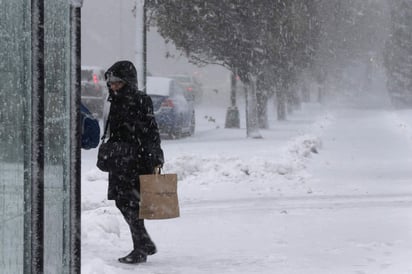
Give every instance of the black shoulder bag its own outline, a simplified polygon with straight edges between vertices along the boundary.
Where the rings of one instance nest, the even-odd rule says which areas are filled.
[[[137,167],[139,151],[140,144],[136,144],[127,142],[114,142],[106,141],[106,136],[110,119],[110,111],[105,126],[104,133],[102,137],[102,142],[99,147],[96,166],[102,171],[106,172],[113,171],[128,170],[133,169]]]

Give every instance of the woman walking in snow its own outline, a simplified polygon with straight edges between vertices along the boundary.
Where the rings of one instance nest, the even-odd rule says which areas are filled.
[[[119,262],[132,264],[146,262],[147,256],[157,253],[156,247],[146,230],[143,219],[138,219],[140,193],[139,174],[153,174],[155,169],[163,166],[163,152],[160,146],[160,138],[157,124],[153,112],[153,104],[149,96],[138,90],[137,85],[137,73],[133,64],[128,61],[119,61],[110,67],[105,74],[106,81],[109,88],[109,100],[111,104],[108,118],[109,132],[109,142],[122,143],[128,143],[138,148],[138,154],[133,157],[125,157],[109,171],[108,200],[115,200],[116,207],[120,210],[130,228],[133,244],[133,249],[127,256],[119,258]]]

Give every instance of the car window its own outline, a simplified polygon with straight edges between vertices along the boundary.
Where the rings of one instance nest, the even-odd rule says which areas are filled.
[[[178,81],[185,82],[189,82],[191,81],[187,78],[189,77],[183,76],[174,76],[173,78]]]
[[[187,75],[175,75],[170,77],[173,79],[174,79],[179,83],[180,83],[184,85],[188,85],[192,83],[193,81],[191,77]]]
[[[105,71],[104,70],[100,70],[98,76],[100,81],[105,81],[105,79],[104,75]]]
[[[194,96],[192,91],[190,91],[185,88],[180,84],[179,83],[175,83],[176,89],[177,89],[179,94],[184,97],[187,101],[192,101],[194,100]]]
[[[104,75],[105,71],[105,70],[97,68],[90,68],[82,67],[81,72],[81,80],[84,81],[94,82],[97,81],[105,81]]]
[[[82,70],[81,73],[81,80],[84,81],[93,81],[93,75],[92,71],[88,70]]]
[[[170,87],[171,93],[172,96],[176,96],[181,95],[181,93],[178,87],[175,82],[176,81],[171,81]]]

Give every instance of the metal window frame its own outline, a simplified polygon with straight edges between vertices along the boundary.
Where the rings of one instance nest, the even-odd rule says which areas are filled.
[[[26,187],[26,201],[31,205],[25,207],[31,211],[25,219],[25,234],[24,273],[31,274],[39,274],[44,273],[44,163],[45,156],[44,147],[44,123],[45,75],[44,4],[44,0],[31,0],[31,51],[32,57],[31,74],[32,78],[31,82],[32,90],[30,110],[31,114],[31,141],[29,186]],[[80,101],[81,53],[80,33],[81,28],[80,24],[82,0],[70,1],[70,34],[71,46],[70,53],[71,57],[70,68],[71,75],[70,84],[70,138],[69,142],[70,156],[70,181],[70,209],[69,217],[70,241],[69,252],[70,260],[68,273],[81,273],[81,154]]]
[[[81,11],[82,1],[72,1],[70,7],[70,32],[71,48],[70,52],[71,58],[71,74],[70,113],[70,176],[70,218],[69,222],[70,230],[70,243],[69,252],[70,258],[69,273],[81,273],[81,135],[80,114],[81,88],[80,84],[81,80]]]
[[[30,199],[31,204],[30,225],[30,250],[24,254],[29,257],[30,261],[25,263],[24,268],[24,273],[44,273],[44,178],[44,101],[45,77],[44,54],[44,0],[31,0],[31,42],[32,64],[31,72],[32,78],[31,118],[31,163],[30,170],[31,174]]]

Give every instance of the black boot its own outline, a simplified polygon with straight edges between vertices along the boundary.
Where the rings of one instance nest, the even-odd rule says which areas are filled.
[[[148,242],[150,241],[147,242],[143,242],[142,247],[141,247],[144,252],[148,255],[153,255],[157,253],[157,249],[154,243],[152,241]]]
[[[132,264],[143,263],[147,261],[147,255],[143,252],[139,250],[134,250],[126,256],[118,259],[119,261],[119,262],[123,263]]]
[[[148,255],[153,255],[157,253],[157,249],[154,243],[151,239],[144,225],[144,220],[138,220],[138,222],[136,228],[132,233],[132,237],[134,246],[134,249],[139,249],[146,253]]]
[[[155,245],[151,239],[145,227],[143,219],[138,219],[138,214],[136,214],[139,210],[138,202],[129,201],[123,200],[116,200],[116,205],[119,209],[124,217],[129,226],[133,242],[133,251],[128,255],[124,257],[119,259],[119,261],[127,263],[138,263],[140,259],[146,261],[147,255],[151,255],[156,254],[157,250]],[[138,258],[141,257],[141,259]]]

